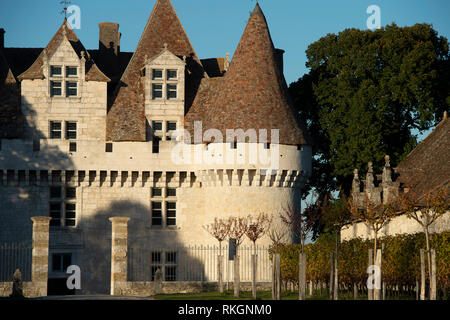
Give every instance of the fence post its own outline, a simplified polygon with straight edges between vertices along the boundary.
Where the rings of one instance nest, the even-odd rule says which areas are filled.
[[[272,274],[272,299],[275,300],[280,300],[281,298],[281,276],[280,259],[280,255],[279,253],[275,253],[273,257]]]
[[[369,267],[373,265],[373,249],[369,249],[368,252],[369,255],[368,262]],[[374,291],[368,287],[368,300],[373,300],[374,298]]]
[[[430,282],[431,292],[430,296],[430,300],[436,300],[437,296],[436,276],[436,258],[435,249],[431,249],[431,263],[432,277]]]
[[[379,282],[381,285],[382,269],[382,260],[381,253],[382,253],[381,249],[377,249],[377,252],[375,265],[379,267],[380,273],[380,282]],[[376,287],[376,289],[374,289],[375,295],[375,300],[380,300],[381,298],[381,288]]]
[[[299,300],[305,300],[306,284],[306,254],[304,253],[300,253],[299,256]]]
[[[421,269],[421,285],[420,300],[425,300],[425,264],[424,253],[424,249],[420,249],[420,253]]]
[[[234,295],[235,297],[239,297],[240,289],[240,276],[239,261],[239,257],[240,256],[236,255],[234,257]]]
[[[111,295],[121,295],[120,285],[127,283],[127,256],[128,242],[127,238],[128,236],[127,225],[130,218],[126,217],[112,217],[108,219],[112,222],[112,235],[111,258],[111,286],[110,291]]]
[[[38,288],[37,296],[47,296],[48,270],[49,242],[49,226],[51,218],[49,217],[32,217],[31,219],[33,222],[33,231],[32,238],[33,242],[32,251],[32,269],[31,280],[34,286]]]
[[[339,285],[338,280],[338,275],[339,277],[338,270],[338,252],[336,251],[334,255],[334,300],[338,300]]]

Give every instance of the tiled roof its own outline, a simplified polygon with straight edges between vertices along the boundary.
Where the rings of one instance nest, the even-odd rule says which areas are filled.
[[[145,141],[146,125],[145,113],[144,90],[140,80],[140,72],[144,65],[145,56],[152,58],[161,52],[166,43],[168,50],[179,57],[186,56],[187,72],[185,101],[187,110],[192,104],[204,73],[203,68],[173,7],[170,0],[158,0],[155,5],[133,56],[122,77],[117,89],[117,95],[108,113],[107,120],[107,139],[113,141]]]
[[[227,129],[241,129],[245,131],[249,129],[267,129],[269,138],[271,129],[279,129],[279,144],[293,145],[309,144],[308,138],[295,117],[291,101],[288,95],[286,83],[282,72],[276,60],[275,50],[265,17],[258,3],[250,18],[228,70],[218,85],[212,86],[208,85],[202,86],[202,90],[215,90],[209,94],[202,92],[202,98],[196,99],[193,106],[186,116],[186,127],[192,134],[194,121],[202,121],[203,130],[214,128],[220,130],[225,138]]]
[[[66,19],[64,19],[63,23],[46,47],[48,55],[51,55],[58,47],[63,35],[63,30],[65,27],[67,38],[71,44],[79,58],[81,58],[81,52],[83,51],[87,52],[83,45],[76,35],[74,31],[70,28]],[[30,79],[42,79],[44,78],[42,66],[43,66],[44,51],[41,51],[40,55],[28,69],[20,75],[18,77],[19,80]],[[86,57],[86,80],[91,81],[102,81],[107,82],[111,80],[103,74],[98,68],[88,54]]]
[[[435,191],[442,186],[450,186],[450,119],[444,118],[436,127],[396,168],[396,172],[400,174],[398,180],[405,186],[415,191],[419,196],[431,191]]]

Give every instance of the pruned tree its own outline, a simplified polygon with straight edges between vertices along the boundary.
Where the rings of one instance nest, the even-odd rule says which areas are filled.
[[[398,208],[401,212],[405,212],[408,217],[415,220],[423,229],[425,235],[428,265],[428,275],[431,282],[432,277],[430,235],[430,226],[433,224],[448,211],[450,210],[449,189],[446,185],[420,196],[413,190],[408,190],[408,192],[402,192],[397,198],[397,204]]]
[[[259,215],[255,217],[250,215],[247,218],[247,227],[246,234],[249,240],[253,242],[253,247],[254,251],[252,263],[252,294],[254,299],[256,299],[256,276],[257,260],[256,245],[256,241],[264,235],[268,230],[271,224],[271,218],[268,214],[264,213],[260,213]]]
[[[374,250],[374,261],[376,261],[377,247],[377,243],[379,231],[385,227],[396,213],[398,211],[396,203],[391,201],[387,203],[379,202],[373,200],[369,198],[366,193],[362,206],[358,206],[354,200],[355,199],[350,198],[348,202],[353,218],[356,222],[363,221],[369,228],[373,232],[374,240],[373,248]]]
[[[223,294],[223,286],[222,267],[223,263],[222,254],[222,243],[227,237],[230,231],[231,224],[230,220],[223,219],[219,219],[216,217],[213,223],[203,226],[204,229],[216,239],[219,243],[218,271],[219,292]]]

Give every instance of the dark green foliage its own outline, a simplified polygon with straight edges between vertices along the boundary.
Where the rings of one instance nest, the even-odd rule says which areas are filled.
[[[309,187],[317,190],[322,197],[341,186],[347,195],[350,189],[353,169],[357,167],[363,175],[366,171],[368,162],[373,161],[375,171],[380,171],[386,154],[390,155],[391,163],[394,167],[416,146],[416,138],[412,132],[413,128],[422,131],[428,129],[441,120],[443,111],[449,109],[450,101],[450,87],[449,48],[447,39],[438,35],[430,24],[417,24],[411,27],[399,27],[393,24],[375,31],[347,29],[337,34],[329,34],[310,45],[307,51],[307,67],[311,68],[310,73],[290,85],[290,93],[298,110],[300,119],[306,122],[307,127],[313,139],[313,172]]]

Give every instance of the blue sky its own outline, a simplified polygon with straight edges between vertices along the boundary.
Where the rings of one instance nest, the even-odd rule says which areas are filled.
[[[448,15],[450,11],[450,1],[446,0],[321,0],[312,1],[292,0],[261,0],[260,4],[268,20],[275,46],[286,50],[285,59],[285,75],[288,83],[296,80],[308,71],[305,66],[306,58],[305,51],[310,43],[329,33],[335,33],[347,28],[367,29],[366,21],[369,16],[365,11],[369,5],[378,5],[381,10],[381,24],[385,25],[394,22],[401,26],[411,25],[424,22],[431,23],[440,34],[450,39],[450,25]],[[225,56],[226,51],[233,54],[243,32],[251,11],[255,5],[255,0],[171,0],[198,55],[202,58]],[[126,1],[108,0],[71,0],[72,4],[78,5],[81,9],[81,29],[75,31],[83,43],[88,49],[98,48],[98,23],[108,21],[119,23],[122,34],[121,51],[134,51],[140,36],[156,0],[130,0]],[[62,22],[63,17],[60,13],[62,6],[59,0],[0,0],[0,28],[6,28],[5,42],[7,47],[45,47]]]

